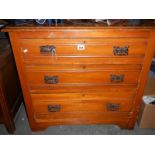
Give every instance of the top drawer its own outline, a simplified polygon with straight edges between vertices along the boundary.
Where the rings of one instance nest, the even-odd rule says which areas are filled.
[[[30,59],[36,57],[34,58],[52,57],[56,56],[61,57],[72,57],[76,56],[81,57],[123,57],[123,56],[127,57],[144,56],[146,49],[147,45],[147,41],[144,39],[133,39],[127,38],[129,39],[123,38],[125,39],[22,39],[20,40],[21,52],[24,59]]]

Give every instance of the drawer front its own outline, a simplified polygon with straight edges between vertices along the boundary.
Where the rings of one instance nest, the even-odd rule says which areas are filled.
[[[37,113],[41,113],[39,114],[48,113],[48,114],[56,112],[89,112],[87,111],[94,112],[108,112],[125,111],[130,111],[132,107],[132,100],[114,100],[116,99],[110,100],[96,101],[90,100],[92,101],[69,101],[69,103],[66,99],[66,101],[53,101],[52,99],[48,101],[37,101],[33,103],[34,109],[36,114]]]
[[[57,57],[68,57],[72,56],[85,57],[94,57],[92,56],[101,57],[125,57],[140,56],[144,56],[146,50],[146,46],[147,44],[145,40],[141,39],[113,39],[106,40],[100,39],[94,39],[90,40],[86,39],[80,39],[74,40],[68,39],[64,40],[54,39],[43,40],[33,39],[24,39],[26,40],[21,40],[21,52],[23,56],[24,59],[37,58],[41,58],[39,59],[46,57],[50,58]]]
[[[128,120],[130,116],[132,107],[133,105],[133,98],[125,98],[123,95],[124,92],[121,92],[119,95],[113,92],[107,92],[103,93],[99,92],[99,93],[95,92],[97,93],[82,93],[76,94],[78,93],[53,94],[33,94],[31,95],[34,114],[34,117],[37,122],[50,122],[58,124],[67,123],[76,124],[84,122],[86,123],[91,122],[97,123],[98,122],[104,122],[108,123],[113,122],[113,123],[124,119]],[[110,98],[109,95],[113,95],[113,99]],[[127,95],[131,94],[131,92]]]
[[[84,112],[127,112],[131,111],[133,104],[133,97],[130,97],[126,98],[120,94],[116,94],[115,92],[115,97],[111,98],[109,96],[110,94],[98,92],[99,93],[76,93],[54,94],[32,94],[31,96],[35,115],[36,114],[41,114],[56,115],[64,113]]]
[[[57,70],[53,71],[49,69],[51,67],[44,67],[44,69],[38,69],[38,70],[32,67],[34,69],[27,68],[26,71],[26,76],[28,83],[30,86],[47,87],[51,87],[51,88],[57,85],[60,86],[74,85],[74,86],[79,84],[82,85],[124,85],[128,84],[131,85],[135,85],[138,83],[139,75],[141,70],[125,70],[121,69],[111,70],[104,70],[100,69],[96,70],[89,70],[85,69],[81,70]]]

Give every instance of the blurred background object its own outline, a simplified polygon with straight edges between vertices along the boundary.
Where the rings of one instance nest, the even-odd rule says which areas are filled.
[[[8,37],[9,36],[5,33],[0,32],[0,123],[3,123],[7,129],[9,133],[13,133],[15,130],[15,125],[14,123],[21,104],[23,100],[22,98],[22,94],[17,72],[12,51]]]

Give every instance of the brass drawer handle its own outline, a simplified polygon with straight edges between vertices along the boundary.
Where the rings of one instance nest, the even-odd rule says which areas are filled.
[[[61,106],[58,104],[54,104],[56,105],[48,105],[48,112],[60,112]]]
[[[128,55],[128,50],[129,46],[119,47],[120,46],[115,46],[114,45],[113,50],[114,55],[119,56],[124,56]]]
[[[44,82],[47,84],[57,84],[59,81],[59,77],[57,76],[44,76]]]
[[[119,111],[120,107],[120,104],[118,104],[108,103],[106,107],[108,111]]]
[[[56,53],[56,47],[52,45],[47,45],[45,46],[40,46],[40,53],[43,54],[50,54],[55,55]]]
[[[124,81],[124,77],[126,76],[122,75],[110,75],[110,78],[111,82],[123,82]]]

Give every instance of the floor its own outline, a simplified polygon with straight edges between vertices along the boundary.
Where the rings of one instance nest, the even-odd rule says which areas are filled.
[[[14,134],[17,135],[154,135],[155,133],[155,129],[142,129],[138,128],[138,125],[136,125],[134,130],[121,130],[118,126],[114,125],[84,125],[58,126],[53,126],[48,128],[44,131],[40,132],[32,132],[29,126],[25,110],[24,105],[22,105],[15,119],[16,130]],[[3,124],[0,124],[0,135],[6,135],[8,134]]]

